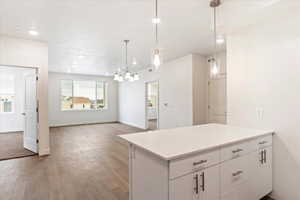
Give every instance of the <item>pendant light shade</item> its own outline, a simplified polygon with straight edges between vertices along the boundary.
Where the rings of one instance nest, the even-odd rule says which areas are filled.
[[[207,61],[210,63],[210,72],[211,72],[210,74],[212,78],[216,77],[217,76],[219,72],[219,68],[218,65],[219,67],[217,60],[216,61],[215,57],[212,58]]]
[[[154,63],[152,63],[156,71],[157,70],[158,70],[160,66],[162,63],[162,55],[161,50],[157,48],[158,49],[154,49],[152,55],[152,62]]]
[[[154,67],[155,70],[158,70],[162,63],[162,56],[161,49],[158,48],[159,41],[158,40],[158,25],[160,22],[160,18],[158,16],[158,0],[155,0],[155,16],[152,21],[155,25],[155,37],[156,47],[152,52],[152,63]]]
[[[119,75],[120,74],[116,73],[114,75],[114,80],[117,81],[119,80]]]
[[[210,5],[211,8],[213,8],[213,22],[214,40],[214,57],[209,60],[211,68],[211,77],[216,77],[219,73],[219,68],[217,60],[217,43],[220,43],[224,41],[218,40],[217,35],[217,6],[218,8],[221,4],[221,1],[219,0],[211,0]]]
[[[135,73],[133,77],[135,81],[139,80],[140,78],[138,73]]]
[[[130,79],[131,75],[129,71],[128,70],[125,74],[125,79],[128,80]]]

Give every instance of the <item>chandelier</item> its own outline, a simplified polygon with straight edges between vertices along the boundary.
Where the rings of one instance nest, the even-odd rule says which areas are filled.
[[[126,59],[125,64],[125,70],[119,69],[114,75],[114,80],[119,82],[128,81],[132,82],[135,81],[139,80],[139,74],[136,72],[132,72],[129,70],[128,59],[128,46],[129,40],[124,40],[125,46],[125,55]]]

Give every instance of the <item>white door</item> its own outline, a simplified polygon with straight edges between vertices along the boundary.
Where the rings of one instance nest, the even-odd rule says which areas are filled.
[[[225,124],[227,120],[226,118],[227,112],[227,105],[226,98],[227,100],[226,87],[226,79],[227,81],[226,74],[226,52],[222,52],[218,54],[218,59],[219,67],[220,67],[218,75],[213,77],[209,77],[208,96],[208,119],[210,123],[220,123]]]
[[[209,82],[209,108],[208,106],[209,111],[208,116],[209,114],[209,122],[212,123],[220,123],[225,124],[226,122],[226,76],[215,79],[211,79]]]
[[[37,143],[37,94],[36,89],[37,91],[36,84],[36,74],[31,74],[33,75],[29,75],[25,76],[25,100],[24,113],[25,119],[24,136],[23,138],[24,148],[36,153],[38,152]]]

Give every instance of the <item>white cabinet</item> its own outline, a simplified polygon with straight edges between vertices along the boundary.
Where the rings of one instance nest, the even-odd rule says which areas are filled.
[[[203,152],[168,160],[162,158],[137,146],[131,145],[130,150],[130,200],[226,200],[258,200],[270,193],[272,190],[272,135],[249,139],[217,147]]]
[[[190,174],[180,177],[170,181],[170,200],[220,200],[220,191],[219,184],[220,186],[219,174],[219,166],[215,166],[200,171],[194,172]]]
[[[253,156],[249,154],[226,162],[221,165],[221,199],[224,200],[255,200],[255,197],[252,190],[251,186],[251,182],[250,180],[252,175],[251,170],[252,172],[253,168],[251,165],[251,161]]]
[[[263,197],[272,191],[272,146],[268,146],[270,147],[263,148],[258,150],[254,155],[254,159],[252,159],[253,164],[254,163],[252,172],[253,172],[252,176],[251,177],[251,183],[253,190],[256,199],[259,199]]]

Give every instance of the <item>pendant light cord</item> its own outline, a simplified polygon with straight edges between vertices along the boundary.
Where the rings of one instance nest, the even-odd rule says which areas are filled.
[[[155,32],[156,44],[158,44],[158,23],[155,23]],[[156,3],[155,8],[155,17],[157,21],[158,19],[158,0],[155,0],[155,5]]]
[[[216,43],[217,37],[217,18],[216,20],[217,16],[217,11],[215,6],[214,8],[214,45],[215,55],[217,52],[217,41]]]

